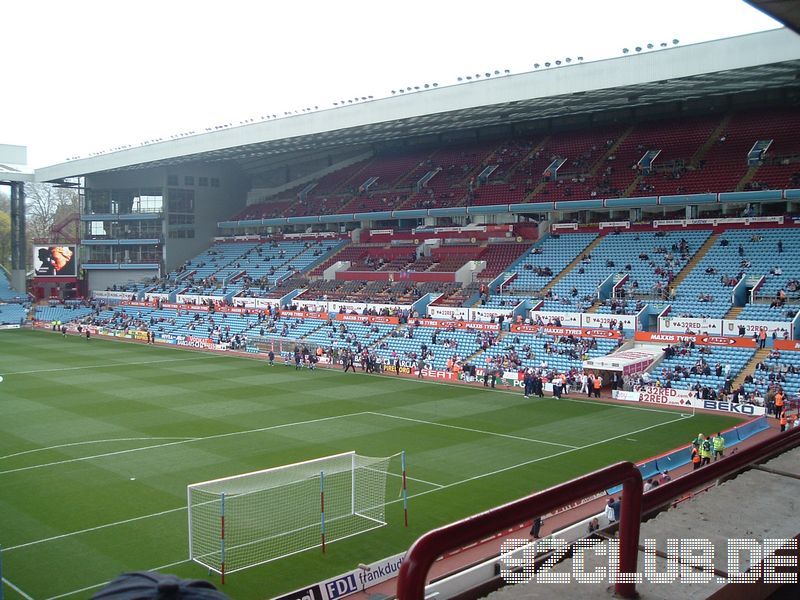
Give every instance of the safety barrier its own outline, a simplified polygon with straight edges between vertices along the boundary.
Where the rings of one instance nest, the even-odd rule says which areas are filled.
[[[656,511],[688,493],[716,480],[736,474],[748,467],[791,449],[800,446],[800,428],[794,428],[690,473],[655,488],[643,495],[641,471],[632,462],[619,463],[516,501],[432,531],[419,538],[411,547],[400,569],[397,585],[398,600],[424,600],[425,583],[430,567],[438,557],[451,550],[472,543],[536,516],[544,514],[571,502],[608,488],[609,484],[623,481],[623,487],[619,536],[620,542],[620,572],[636,572],[641,516]],[[619,597],[632,598],[636,596],[635,583],[616,583],[615,592]]]
[[[685,445],[675,450],[638,464],[644,481],[666,471],[671,471],[687,464],[691,461],[690,445]],[[757,434],[769,428],[768,420],[764,415],[731,428],[722,432],[722,436],[725,441],[725,448],[729,449]],[[621,487],[617,486],[606,491],[609,495],[621,492]]]
[[[402,564],[398,577],[397,592],[399,600],[423,600],[425,583],[428,571],[436,559],[447,551],[469,544],[537,515],[542,515],[561,507],[568,503],[605,490],[611,485],[623,481],[620,523],[620,568],[622,572],[634,572],[637,560],[643,483],[639,469],[632,462],[621,462],[561,484],[527,497],[427,533],[414,543]],[[614,584],[616,593],[623,598],[635,598],[635,583],[618,583]]]

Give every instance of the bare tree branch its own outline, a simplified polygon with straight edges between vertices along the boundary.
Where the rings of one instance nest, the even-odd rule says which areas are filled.
[[[50,184],[33,183],[25,186],[26,196],[27,227],[29,235],[33,238],[48,238],[52,227],[59,218],[63,218],[68,214],[79,210],[77,192],[72,189],[56,187]]]

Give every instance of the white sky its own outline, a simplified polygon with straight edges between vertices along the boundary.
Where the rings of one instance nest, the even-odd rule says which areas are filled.
[[[739,0],[522,0],[516,1],[440,0],[335,0],[6,0],[0,4],[3,86],[0,95],[0,143],[28,145],[28,163],[35,167],[61,162],[66,158],[181,132],[309,106],[329,107],[333,101],[370,95],[389,96],[391,89],[429,83],[454,84],[458,76],[507,69],[517,73],[531,70],[534,63],[579,56],[591,60],[621,54],[621,48],[679,39],[681,45],[778,27],[777,23]]]

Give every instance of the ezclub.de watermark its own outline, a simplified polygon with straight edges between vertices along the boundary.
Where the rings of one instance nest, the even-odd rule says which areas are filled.
[[[723,548],[717,548],[709,539],[695,538],[670,538],[659,548],[655,539],[642,539],[644,559],[639,562],[640,572],[620,573],[620,552],[618,539],[582,539],[571,543],[558,538],[547,538],[532,542],[527,539],[511,539],[504,541],[501,547],[500,572],[506,583],[590,583],[691,583],[695,584],[716,583],[745,583],[798,584],[798,539],[728,539]],[[571,570],[554,572],[554,567],[566,557],[570,552],[572,557]],[[544,554],[550,554],[544,561],[534,562]],[[724,572],[726,577],[719,576],[718,572]]]

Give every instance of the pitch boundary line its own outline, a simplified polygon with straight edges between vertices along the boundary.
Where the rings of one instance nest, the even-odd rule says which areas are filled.
[[[39,465],[33,465],[14,470],[2,471],[0,475],[17,471],[98,458],[129,452],[156,448],[235,435],[254,433],[275,429],[318,422],[340,418],[358,416],[368,414],[375,415],[367,411],[283,424],[262,428],[196,438],[185,438],[177,442],[148,446],[111,453],[106,453],[87,457],[72,459]],[[65,533],[4,548],[3,552],[7,552],[52,541],[129,523],[179,511],[186,510],[184,506],[130,518],[123,520]],[[444,485],[416,478],[407,477],[410,481],[415,481],[438,488]]]
[[[3,475],[47,467],[92,460],[147,450],[167,447],[209,440],[256,433],[283,428],[320,422],[368,414],[368,410],[350,413],[296,422],[282,424],[247,430],[237,431],[195,438],[183,439],[177,441],[117,451],[82,457],[67,459],[1,471],[0,475]]]
[[[675,419],[625,433],[579,447],[575,447],[497,470],[481,474],[462,480],[446,484],[434,484],[430,482],[419,480],[420,482],[436,486],[435,489],[423,491],[409,496],[409,499],[478,479],[487,477],[517,468],[566,454],[578,451],[651,429],[676,422],[685,418],[681,417]],[[159,516],[173,512],[183,511],[187,508],[183,506],[171,509],[98,526],[66,533],[5,548],[3,552],[6,552],[81,534]],[[386,503],[391,504],[400,500],[393,500]]]
[[[528,442],[557,446],[566,448],[577,449],[578,447],[572,445],[546,441],[532,438],[482,430],[449,424],[435,422],[419,419],[378,412],[368,412],[371,414],[388,418],[399,419],[424,424],[476,433]]]
[[[58,372],[89,369],[106,368],[113,368],[126,367],[132,365],[143,365],[167,363],[178,362],[184,362],[214,358],[216,355],[205,355],[202,354],[188,358],[172,359],[146,361],[128,362],[122,363],[109,363],[101,365],[89,365],[69,367],[23,371],[4,373],[3,376],[15,375],[36,374],[54,372]]]
[[[47,538],[32,541],[4,548],[2,552],[8,552],[61,539],[117,526],[155,517],[161,516],[175,512],[188,510],[185,506],[139,516],[115,522],[65,533]]]
[[[475,389],[479,388],[461,383],[439,381],[429,378],[401,377],[380,373],[369,374],[362,372],[356,372],[355,375],[383,378],[394,381],[403,381],[409,383],[423,383],[458,388]],[[237,355],[228,355],[216,353],[209,354],[205,351],[187,347],[165,346],[157,346],[160,348],[175,351],[197,354],[204,358],[216,358],[247,361],[265,364],[265,359],[253,356]],[[624,404],[608,403],[598,399],[589,399],[585,400],[563,397],[558,400],[600,406],[604,406],[637,411],[652,412],[674,415],[676,411],[638,406],[629,406]],[[491,388],[493,392],[514,396],[522,393],[500,388]],[[333,374],[342,374],[341,370],[334,366],[326,366],[320,369],[323,372],[329,372]],[[137,363],[124,363],[127,364],[150,364],[150,361]],[[555,400],[554,396],[548,396],[542,399]],[[171,359],[171,361],[191,360],[193,359]],[[111,342],[114,340],[101,340],[105,342]],[[167,361],[151,361],[155,362],[169,362]],[[94,367],[79,367],[83,368],[96,368]],[[30,371],[33,373],[42,371]]]
[[[127,441],[164,440],[193,440],[198,438],[184,437],[133,437],[131,438],[115,438],[99,440],[93,440],[63,444],[33,449],[19,452],[3,456],[0,456],[0,460],[2,460],[43,451],[76,446],[104,443]]]
[[[423,491],[416,494],[409,495],[409,499],[418,497],[480,479],[539,462],[613,441],[617,439],[666,425],[680,421],[688,417],[681,417],[652,425],[598,441],[579,447],[567,449],[559,452],[506,467],[448,484],[441,485],[441,487]],[[102,583],[50,597],[46,600],[56,600],[106,585],[107,581]],[[158,567],[149,570],[159,570],[190,562],[189,558]],[[402,499],[396,499],[386,502],[386,505],[395,504],[402,501]],[[144,519],[154,515],[146,515],[132,520]],[[75,532],[71,534],[65,534],[59,537],[74,535],[82,532]],[[171,511],[185,510],[185,507],[180,507]],[[109,524],[101,527],[110,527],[117,524]],[[25,545],[40,543],[46,540],[39,542],[31,542]],[[9,551],[20,546],[5,549]],[[33,600],[29,598],[25,600]]]

